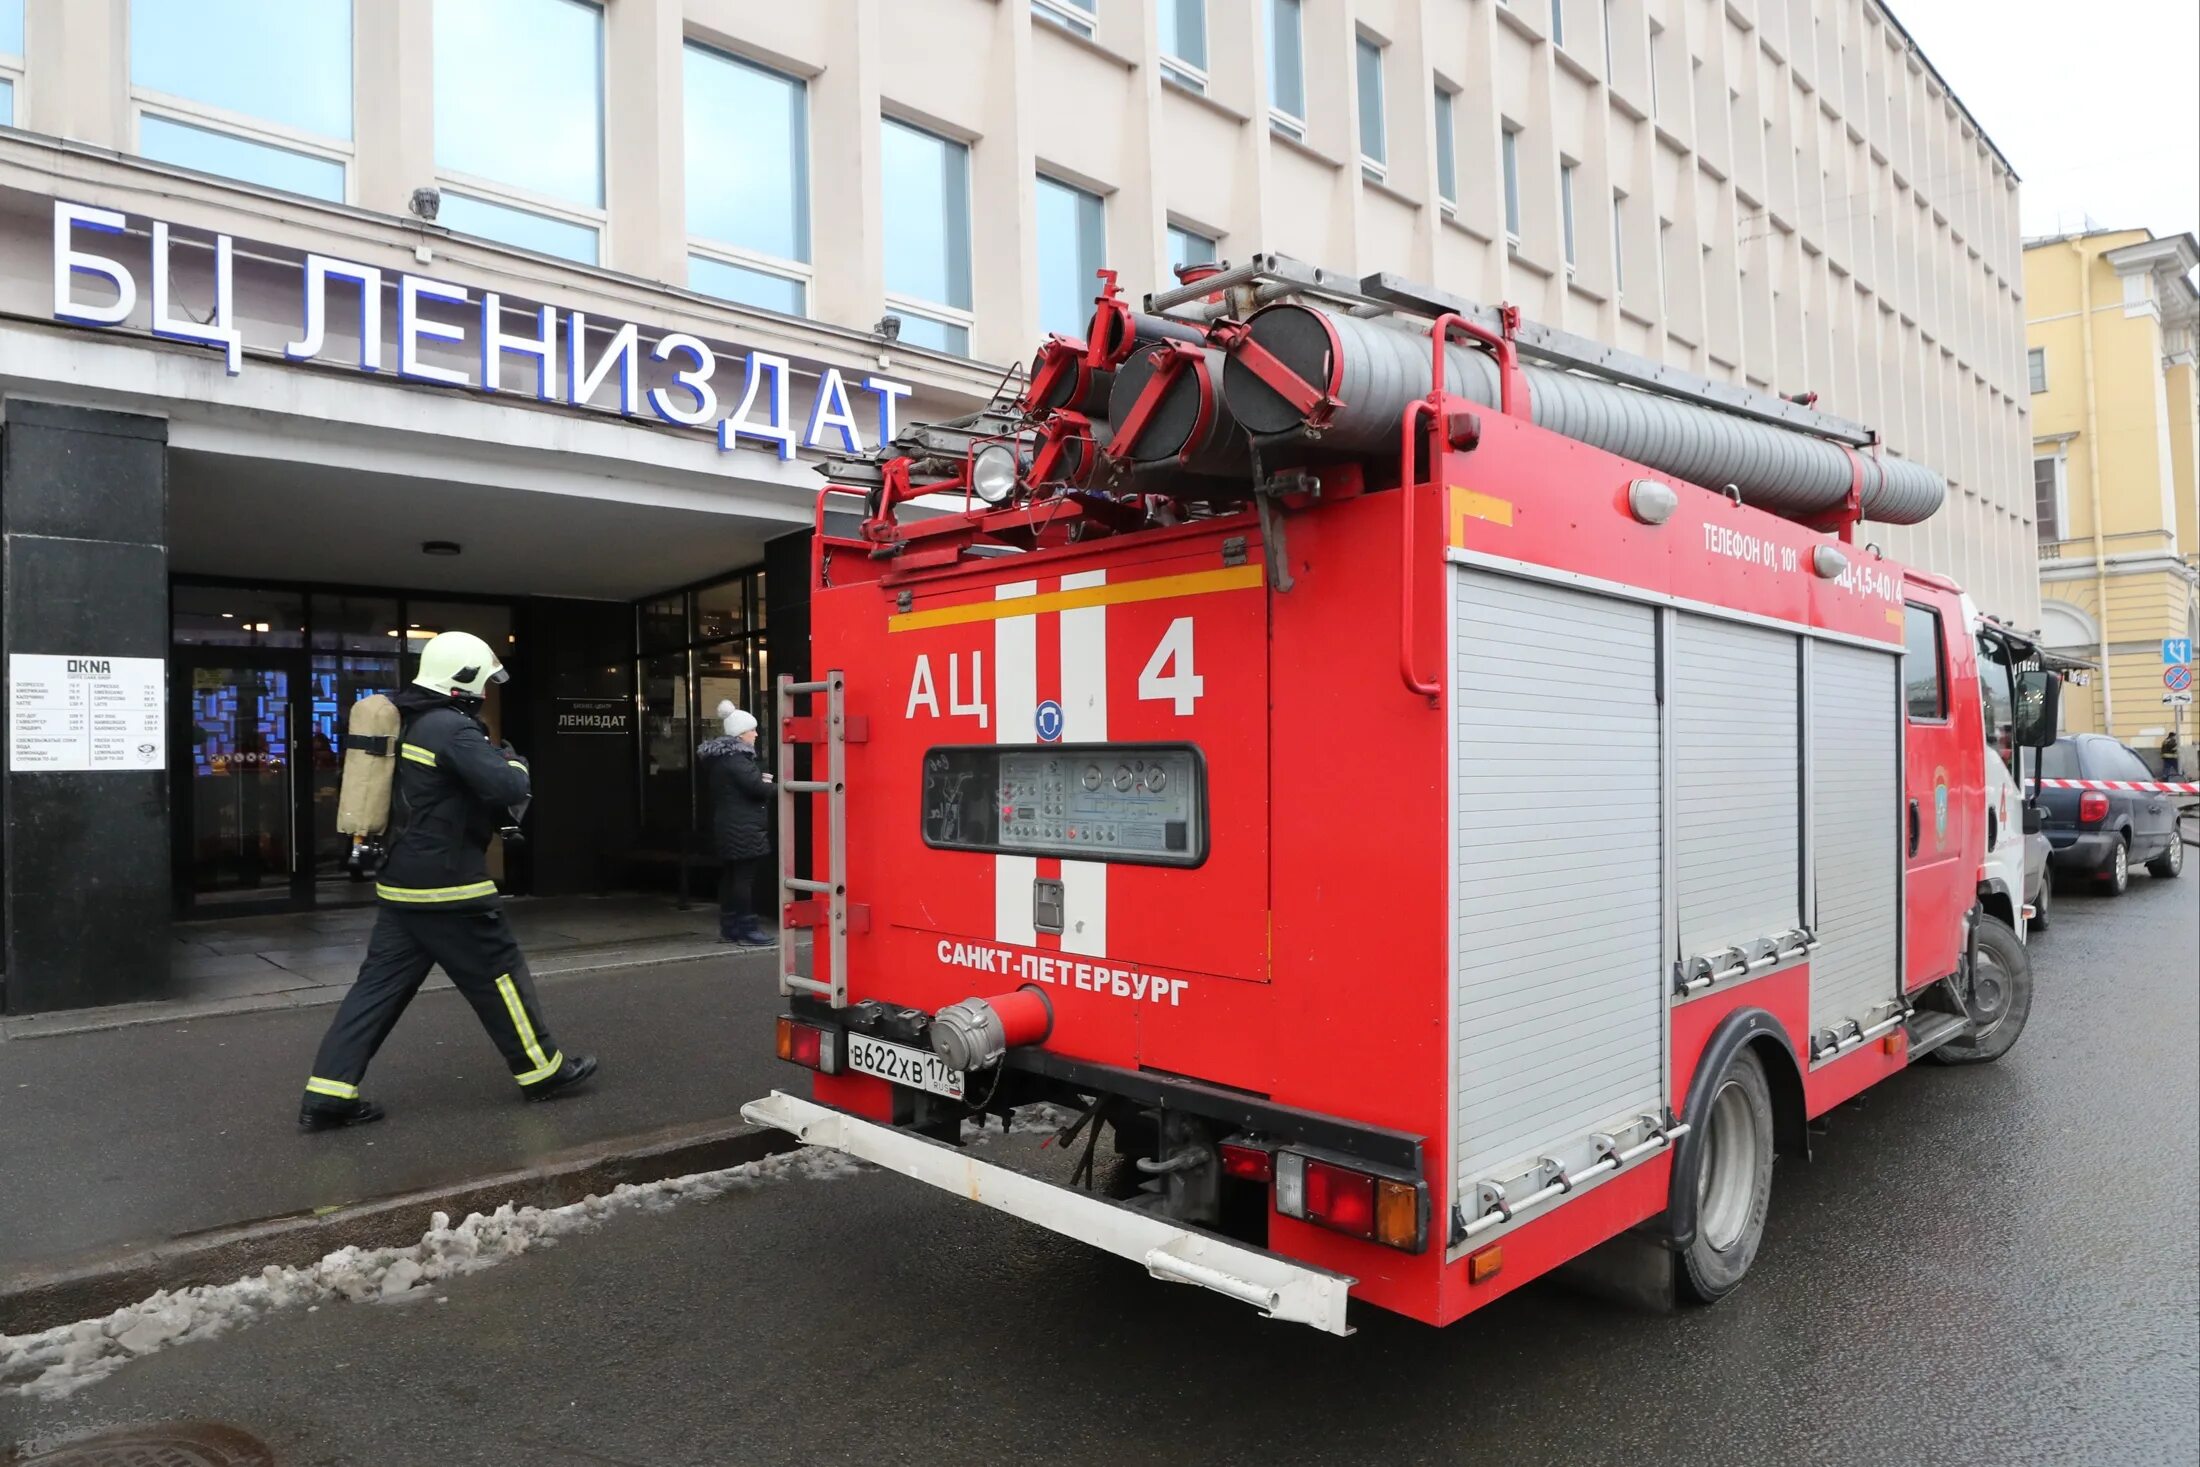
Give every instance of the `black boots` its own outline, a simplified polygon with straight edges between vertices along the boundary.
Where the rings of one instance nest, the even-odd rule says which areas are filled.
[[[598,1067],[598,1059],[593,1055],[582,1055],[577,1058],[567,1059],[557,1072],[548,1078],[525,1088],[525,1098],[531,1102],[546,1100],[579,1086],[595,1073]]]
[[[309,1095],[301,1107],[298,1120],[300,1128],[307,1131],[321,1131],[367,1124],[383,1119],[386,1113],[383,1107],[373,1101],[359,1098],[343,1099]]]

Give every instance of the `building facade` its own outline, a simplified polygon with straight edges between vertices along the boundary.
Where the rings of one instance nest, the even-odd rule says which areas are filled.
[[[767,677],[807,657],[805,567],[823,457],[985,402],[1045,330],[1077,331],[1102,265],[1138,295],[1185,263],[1276,250],[1339,270],[1391,270],[1719,378],[1803,393],[1950,476],[1950,507],[1924,528],[1869,532],[1889,551],[1961,577],[1987,608],[2029,626],[2035,603],[2014,175],[1890,16],[1864,0],[705,0],[0,0],[0,642],[11,660],[5,1003],[17,1010],[154,995],[172,917],[350,899],[331,811],[342,713],[357,695],[403,681],[419,640],[461,626],[510,648],[515,675],[492,714],[539,767],[534,838],[504,875],[512,890],[553,893],[664,879],[696,860],[693,747],[721,696],[768,711]],[[69,700],[129,700],[156,684],[159,718],[98,739]]]
[[[2189,742],[2195,734],[2189,675],[2172,672],[2200,634],[2200,389],[2196,389],[2196,345],[2200,345],[2200,293],[2193,280],[2200,252],[2191,233],[2160,239],[2143,229],[2095,232],[2028,242],[2024,261],[2043,629],[2050,646],[2094,667],[2064,704],[2064,725],[2072,731],[2112,733],[2151,757],[2171,727]]]

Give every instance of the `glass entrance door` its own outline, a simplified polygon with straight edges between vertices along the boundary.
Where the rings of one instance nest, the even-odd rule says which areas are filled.
[[[189,811],[178,873],[188,907],[199,910],[293,905],[308,900],[310,864],[301,862],[298,838],[299,782],[312,780],[311,767],[300,769],[297,698],[303,682],[302,656],[212,648],[174,670],[189,692],[181,710],[188,723],[179,742],[178,799]]]

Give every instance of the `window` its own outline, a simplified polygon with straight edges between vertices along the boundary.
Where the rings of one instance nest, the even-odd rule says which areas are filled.
[[[591,264],[599,260],[603,222],[603,11],[589,0],[469,0],[434,5],[434,129],[437,170],[449,180],[439,221],[453,229]]]
[[[1164,76],[1175,83],[1204,94],[1207,86],[1205,0],[1157,0],[1158,33],[1161,68]]]
[[[686,229],[697,250],[689,257],[689,285],[699,291],[788,314],[804,313],[809,259],[807,96],[803,81],[691,43],[683,57],[684,97]]]
[[[2037,539],[2043,543],[2061,540],[2064,526],[2064,459],[2059,455],[2035,457],[2033,469]]]
[[[2007,769],[2014,773],[2018,770],[2014,723],[2016,716],[2014,681],[2009,660],[2009,648],[2000,638],[1982,633],[1976,637],[1977,654],[1986,747],[1998,755]]]
[[[759,756],[769,761],[777,742],[776,713],[764,628],[768,585],[759,568],[717,583],[653,598],[636,607],[634,685],[639,696],[642,736],[642,829],[645,842],[670,850],[684,846],[690,833],[709,820],[710,810],[692,781],[693,754],[699,743],[722,732],[716,713],[720,701],[729,701],[759,718]]]
[[[2104,740],[2095,746],[2097,754],[2110,772],[2102,777],[2124,781],[2150,782],[2156,780],[2156,774],[2132,748]]]
[[[1565,44],[1565,0],[1550,0],[1550,39],[1553,45],[1563,48]]]
[[[1518,144],[1519,128],[1508,123],[1503,126],[1501,137],[1503,191],[1505,226],[1509,242],[1517,247],[1520,239],[1521,219],[1518,164]]]
[[[1434,92],[1434,113],[1437,183],[1439,198],[1447,210],[1455,210],[1458,202],[1455,117],[1455,93],[1440,87]]]
[[[1379,181],[1385,175],[1387,163],[1383,81],[1383,46],[1362,36],[1356,44],[1356,70],[1360,152],[1363,169]]]
[[[1042,175],[1037,179],[1037,233],[1040,330],[1082,339],[1093,315],[1093,302],[1100,288],[1095,273],[1105,265],[1105,203],[1099,196]]]
[[[1096,0],[1031,0],[1031,11],[1034,16],[1049,21],[1083,37],[1090,38],[1096,34]]]
[[[1615,81],[1613,10],[1614,0],[1602,0],[1601,11],[1605,77],[1608,85]]]
[[[25,51],[23,35],[23,0],[0,0],[0,126],[15,126],[14,80],[20,73]]]
[[[1574,188],[1577,165],[1562,161],[1559,173],[1563,258],[1565,264],[1570,271],[1576,263]]]
[[[886,290],[894,313],[902,318],[901,340],[967,356],[971,300],[969,162],[968,147],[889,118],[882,121],[883,252]]]
[[[1615,189],[1612,196],[1613,248],[1613,276],[1615,295],[1623,295],[1625,287],[1626,234],[1625,227],[1627,196],[1623,191]]]
[[[2041,750],[2040,777],[2052,779],[2070,779],[2081,778],[2080,763],[2075,742],[2065,737]]]
[[[1168,258],[1172,270],[1185,265],[1215,263],[1218,258],[1218,243],[1215,239],[1189,229],[1172,224],[1167,227]]]
[[[1946,718],[1947,706],[1941,619],[1936,610],[1913,604],[1906,604],[1904,620],[1905,638],[1904,676],[1908,716],[1915,721],[1938,721]]]
[[[352,0],[133,0],[129,11],[131,87],[138,153],[150,159],[334,201],[345,200],[353,131]],[[21,47],[21,0],[0,0],[0,53]]]
[[[453,231],[498,241],[515,247],[591,264],[596,262],[600,240],[597,226],[444,190],[437,221]]]
[[[1303,138],[1305,127],[1301,0],[1268,0],[1269,93],[1271,125],[1294,138]]]
[[[2047,381],[2044,352],[2044,348],[2030,348],[2027,353],[2027,360],[2030,392],[2035,394],[2047,391]]]

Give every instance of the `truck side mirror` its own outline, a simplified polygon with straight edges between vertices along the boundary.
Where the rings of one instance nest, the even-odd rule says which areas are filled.
[[[2027,803],[2023,810],[2023,834],[2028,835],[2040,834],[2044,829],[2044,813],[2037,804]]]
[[[2037,749],[2044,748],[2055,742],[2059,728],[2059,699],[2062,680],[2058,674],[2041,670],[2028,670],[2016,674],[2015,738],[2018,746]]]

